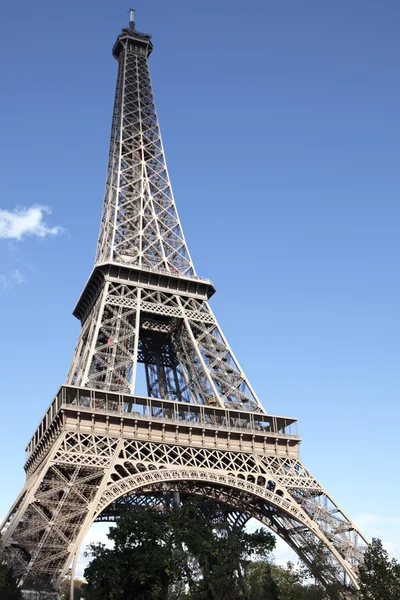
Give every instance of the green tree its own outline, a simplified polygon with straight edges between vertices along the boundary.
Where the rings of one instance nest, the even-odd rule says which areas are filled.
[[[247,570],[247,579],[249,590],[249,600],[285,600],[281,593],[277,580],[274,573],[275,566],[266,560],[258,560],[250,563]]]
[[[201,499],[183,498],[183,503],[179,510],[166,512],[152,510],[140,511],[121,519],[115,528],[111,529],[108,535],[115,547],[111,550],[100,544],[91,544],[89,554],[94,558],[85,571],[87,586],[84,593],[86,600],[175,600],[182,598],[197,600],[250,600],[246,571],[251,557],[266,557],[275,545],[275,537],[262,528],[252,534],[240,529],[231,529],[224,518],[216,521],[210,518],[207,502]]]
[[[360,595],[360,600],[398,600],[400,597],[400,564],[394,559],[390,560],[387,552],[383,547],[380,539],[373,538],[371,543],[366,550],[363,561],[360,565],[359,569]]]
[[[253,533],[249,533],[241,529],[230,529],[226,522],[221,522],[216,528],[211,527],[211,534],[208,539],[207,545],[193,546],[190,540],[187,544],[188,551],[199,566],[201,577],[192,587],[196,592],[195,598],[203,598],[213,600],[250,599],[250,591],[246,574],[251,558],[255,556],[261,557],[269,554],[275,546],[275,538],[264,529],[258,529]]]
[[[312,557],[310,564],[300,563],[298,569],[299,580],[302,582],[304,590],[304,598],[307,600],[343,600],[350,597],[351,589],[339,581],[340,572],[329,550],[321,541],[309,540],[307,547],[305,547],[306,553]],[[314,583],[309,583],[313,577]]]
[[[19,589],[11,568],[8,567],[4,564],[0,564],[0,596],[1,600],[22,600],[21,590]]]
[[[289,562],[286,567],[265,562],[253,563],[249,569],[250,584],[251,592],[250,600],[328,600],[332,597],[320,584],[310,583],[310,572],[304,567],[298,564],[296,568]]]
[[[278,565],[272,565],[271,569],[273,578],[277,585],[279,592],[279,600],[304,600],[304,587],[301,585],[298,573],[295,569],[293,563],[288,562],[286,567]]]
[[[85,597],[90,600],[129,600],[133,597],[137,600],[159,600],[168,598],[170,584],[186,579],[185,564],[180,558],[176,559],[174,552],[175,540],[175,530],[170,526],[171,515],[153,510],[146,510],[127,516],[121,520],[116,527],[111,529],[108,536],[114,543],[114,548],[108,549],[102,544],[92,544],[88,552],[94,559],[86,569],[84,575],[87,582]]]
[[[83,580],[76,578],[74,581],[74,600],[80,600],[85,597],[85,593],[86,584]],[[70,600],[71,582],[71,578],[67,578],[62,581],[59,591],[59,593],[61,600]]]

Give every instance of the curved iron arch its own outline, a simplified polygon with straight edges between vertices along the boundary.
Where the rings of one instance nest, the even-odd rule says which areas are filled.
[[[308,555],[306,549],[298,545],[287,534],[287,521],[297,523],[298,531],[302,530],[302,535],[309,539],[310,535],[324,545],[329,551],[333,561],[337,566],[337,571],[342,571],[343,577],[342,584],[347,579],[352,588],[358,590],[358,581],[357,574],[353,567],[338,551],[320,529],[293,499],[277,493],[259,485],[237,477],[229,473],[192,467],[185,469],[164,468],[156,470],[149,469],[129,476],[108,485],[99,498],[95,509],[85,522],[70,554],[71,559],[67,564],[73,563],[73,573],[82,542],[92,524],[103,511],[117,499],[132,493],[139,493],[144,489],[153,489],[164,483],[171,483],[176,485],[187,493],[201,486],[206,496],[212,496],[211,488],[218,490],[220,499],[225,498],[225,503],[233,508],[238,509],[257,519],[273,531],[286,542],[307,565],[312,569],[312,557]],[[326,573],[318,578],[323,585],[332,582],[332,573]],[[248,498],[256,500],[253,505],[243,508],[243,492]],[[267,504],[272,510],[270,514],[261,508],[260,501]],[[286,520],[286,528],[280,524],[279,519]],[[234,500],[236,491],[238,493],[237,506]]]

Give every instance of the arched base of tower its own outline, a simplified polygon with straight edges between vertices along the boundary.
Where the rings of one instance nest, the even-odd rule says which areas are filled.
[[[147,428],[146,436],[138,430],[135,439],[111,435],[96,435],[76,430],[63,432],[53,444],[50,452],[28,479],[25,488],[2,526],[2,554],[21,578],[25,589],[35,585],[56,589],[77,555],[87,532],[94,521],[109,518],[125,503],[145,503],[144,498],[161,498],[167,489],[185,494],[198,494],[229,508],[232,513],[256,518],[285,540],[306,564],[312,566],[317,545],[321,543],[330,555],[326,571],[320,574],[321,583],[330,583],[333,579],[357,588],[357,565],[362,555],[362,538],[354,526],[305,468],[298,457],[284,453],[262,453],[250,445],[234,451],[220,438],[212,445],[183,445],[180,441],[167,443],[154,439],[154,433]]]

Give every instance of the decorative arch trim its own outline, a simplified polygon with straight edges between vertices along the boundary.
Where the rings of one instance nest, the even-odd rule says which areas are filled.
[[[177,469],[163,468],[158,470],[150,470],[132,475],[110,484],[103,493],[98,502],[95,510],[92,522],[97,518],[106,507],[118,498],[146,487],[156,484],[170,482],[188,481],[208,483],[248,493],[266,502],[302,524],[308,529],[325,545],[348,575],[354,585],[358,588],[357,577],[351,565],[344,559],[333,545],[321,531],[315,522],[293,500],[275,493],[257,484],[234,476],[230,473],[195,468]]]

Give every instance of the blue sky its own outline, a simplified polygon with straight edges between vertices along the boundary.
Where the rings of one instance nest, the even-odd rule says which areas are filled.
[[[152,33],[155,47],[150,63],[157,104],[171,178],[184,230],[198,273],[212,279],[218,291],[211,304],[235,352],[268,412],[297,416],[303,441],[300,453],[306,465],[368,536],[381,535],[391,551],[400,556],[400,532],[398,460],[400,331],[399,238],[400,71],[398,66],[400,5],[396,1],[340,0],[330,4],[314,0],[188,2],[183,0],[137,0],[138,28]],[[59,386],[65,380],[80,325],[70,314],[93,265],[103,194],[116,69],[110,50],[127,17],[128,5],[120,0],[58,3],[43,0],[33,3],[23,0],[0,7],[1,82],[0,107],[0,290],[2,347],[0,469],[3,484],[0,499],[0,517],[5,514],[23,483],[24,448]]]

